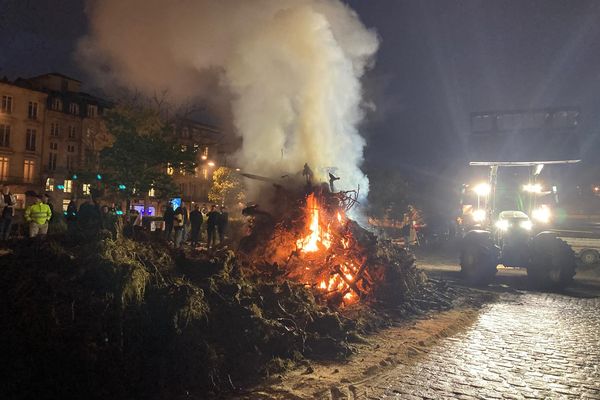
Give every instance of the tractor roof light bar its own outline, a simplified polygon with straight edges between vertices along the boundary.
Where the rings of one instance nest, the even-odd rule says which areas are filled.
[[[468,163],[471,166],[485,166],[508,167],[530,167],[540,165],[570,164],[578,163],[582,160],[554,160],[552,161],[537,161],[515,162],[498,162],[494,161],[490,162],[484,161],[476,161]]]

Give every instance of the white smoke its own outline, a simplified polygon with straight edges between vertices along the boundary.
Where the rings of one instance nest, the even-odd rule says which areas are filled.
[[[77,56],[80,62],[102,85],[109,86],[113,84],[133,86],[149,94],[166,89],[177,100],[223,96],[215,89],[222,89],[231,95],[231,108],[237,133],[243,137],[243,144],[237,160],[241,169],[262,175],[275,176],[290,172],[300,171],[306,161],[319,178],[324,178],[326,167],[336,167],[335,174],[342,178],[335,185],[342,189],[352,189],[360,185],[362,194],[366,196],[368,181],[360,169],[365,142],[356,129],[362,117],[360,79],[378,48],[377,35],[362,25],[355,12],[338,0],[126,0],[99,0],[88,3],[87,11],[90,21],[90,33],[80,41]],[[215,74],[220,78],[221,88],[212,85]]]

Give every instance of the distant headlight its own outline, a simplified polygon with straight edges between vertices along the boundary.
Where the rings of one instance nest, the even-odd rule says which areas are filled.
[[[549,207],[545,205],[543,205],[533,210],[531,216],[536,220],[543,223],[548,223],[550,219],[551,215],[551,212]]]
[[[506,220],[501,220],[503,219],[499,220],[495,223],[495,226],[502,231],[506,231],[509,227],[510,225],[508,221]]]
[[[476,222],[482,222],[486,220],[486,211],[482,209],[476,209],[472,214],[473,220]]]
[[[533,225],[531,221],[527,220],[523,221],[522,220],[519,224],[520,227],[526,230],[531,230]]]

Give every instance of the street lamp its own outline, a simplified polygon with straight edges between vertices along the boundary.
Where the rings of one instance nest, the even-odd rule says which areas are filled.
[[[216,164],[212,161],[210,161],[206,164],[210,167],[214,167],[215,165]]]

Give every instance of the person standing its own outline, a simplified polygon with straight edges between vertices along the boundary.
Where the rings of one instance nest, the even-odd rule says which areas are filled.
[[[198,204],[196,204],[193,211],[190,213],[191,233],[191,244],[192,248],[196,248],[199,243],[199,237],[201,226],[203,222],[203,216],[201,212]]]
[[[66,215],[67,228],[69,233],[73,233],[76,231],[77,227],[77,206],[76,199],[72,198],[67,206]]]
[[[185,242],[187,238],[188,229],[189,221],[189,213],[187,208],[184,202],[182,201],[180,205],[175,211],[175,212],[179,211],[183,218],[183,222],[182,241]]]
[[[43,196],[43,200],[44,204],[47,204],[51,211],[52,215],[54,215],[54,207],[50,197],[48,194],[44,194]],[[52,218],[51,219],[52,221]]]
[[[210,249],[212,244],[213,248],[216,244],[216,229],[220,216],[219,212],[216,211],[216,207],[214,204],[207,216],[207,248]]]
[[[34,238],[38,236],[42,237],[46,235],[48,230],[48,222],[52,216],[51,211],[48,205],[42,202],[42,196],[37,195],[35,199],[35,203],[29,206],[25,211],[25,221],[29,223],[29,234],[30,238]]]
[[[16,196],[10,193],[10,189],[9,186],[3,186],[2,192],[2,196],[0,196],[0,239],[5,241],[9,239],[12,223],[12,219],[14,215],[15,208],[16,202]]]
[[[170,242],[172,236],[173,228],[175,213],[173,206],[171,202],[168,202],[165,209],[163,214],[163,218],[165,225],[165,239]]]
[[[218,228],[219,242],[220,244],[224,242],[226,229],[227,229],[228,221],[228,214],[227,210],[225,206],[221,206],[220,209],[220,214],[219,216],[217,228]]]
[[[183,241],[184,220],[182,211],[178,208],[175,212],[174,217],[173,230],[174,228],[174,248],[179,249]]]

